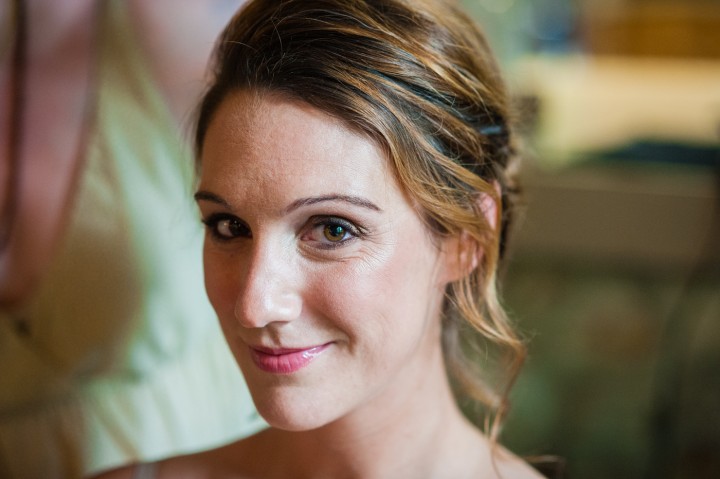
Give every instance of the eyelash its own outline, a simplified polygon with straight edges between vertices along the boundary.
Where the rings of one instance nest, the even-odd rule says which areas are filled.
[[[207,218],[203,219],[202,222],[215,240],[222,242],[227,242],[242,238],[252,238],[252,233],[249,228],[243,221],[232,215],[221,213],[211,215]],[[339,248],[356,239],[366,235],[364,229],[343,218],[334,216],[315,216],[310,219],[310,231],[314,231],[321,227],[338,226],[344,229],[346,233],[349,237],[336,242],[318,240],[319,248],[329,250]],[[242,228],[243,232],[235,236],[227,236],[219,233],[218,228],[223,221],[227,221],[235,227]],[[323,236],[322,230],[318,235]]]
[[[250,230],[245,223],[232,215],[224,214],[214,214],[203,220],[202,221],[214,239],[223,242],[230,241],[239,238],[248,238],[252,237]],[[227,221],[234,224],[234,226],[242,228],[246,233],[235,236],[228,237],[219,233],[218,228],[223,221]]]

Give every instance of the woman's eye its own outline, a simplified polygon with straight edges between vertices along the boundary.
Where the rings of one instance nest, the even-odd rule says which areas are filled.
[[[246,238],[251,236],[248,226],[242,221],[237,218],[225,215],[214,215],[203,221],[213,236],[221,240],[228,240],[236,238],[244,237]]]
[[[346,239],[349,234],[344,226],[337,224],[329,224],[324,226],[323,233],[324,237],[329,241],[334,243],[342,241]]]
[[[362,236],[362,230],[351,222],[341,218],[331,217],[317,217],[312,220],[311,229],[304,239],[309,240],[321,248],[331,248],[338,247],[358,237]]]

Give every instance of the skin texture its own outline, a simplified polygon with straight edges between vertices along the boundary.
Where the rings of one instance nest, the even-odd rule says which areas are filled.
[[[344,416],[359,414],[408,394],[441,359],[439,315],[444,289],[452,274],[447,264],[447,245],[435,243],[387,169],[386,161],[375,145],[317,110],[271,96],[256,97],[251,93],[235,95],[224,102],[209,130],[203,155],[199,205],[208,229],[204,254],[207,290],[231,349],[246,377],[259,411],[271,425],[290,431],[321,427]],[[301,348],[329,346],[305,368],[293,374],[270,374],[255,367],[248,347]],[[326,238],[326,229],[348,224],[336,243]]]

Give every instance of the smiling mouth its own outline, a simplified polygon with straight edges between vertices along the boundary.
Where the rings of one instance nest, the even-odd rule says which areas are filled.
[[[324,352],[332,343],[327,343],[322,345],[305,348],[290,349],[280,348],[276,349],[272,348],[254,347],[249,347],[250,351],[251,357],[256,366],[263,371],[275,374],[288,374],[293,373],[301,369],[310,364],[313,360]]]

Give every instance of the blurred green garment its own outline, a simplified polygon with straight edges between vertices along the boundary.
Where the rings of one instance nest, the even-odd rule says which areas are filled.
[[[192,200],[192,159],[141,57],[123,1],[111,1],[104,7],[96,118],[63,237],[40,287],[18,312],[1,311],[0,324],[0,477],[23,478],[75,477],[129,462],[153,459],[214,446],[251,433],[263,427],[236,366],[228,350],[204,291],[201,258],[202,231]]]

